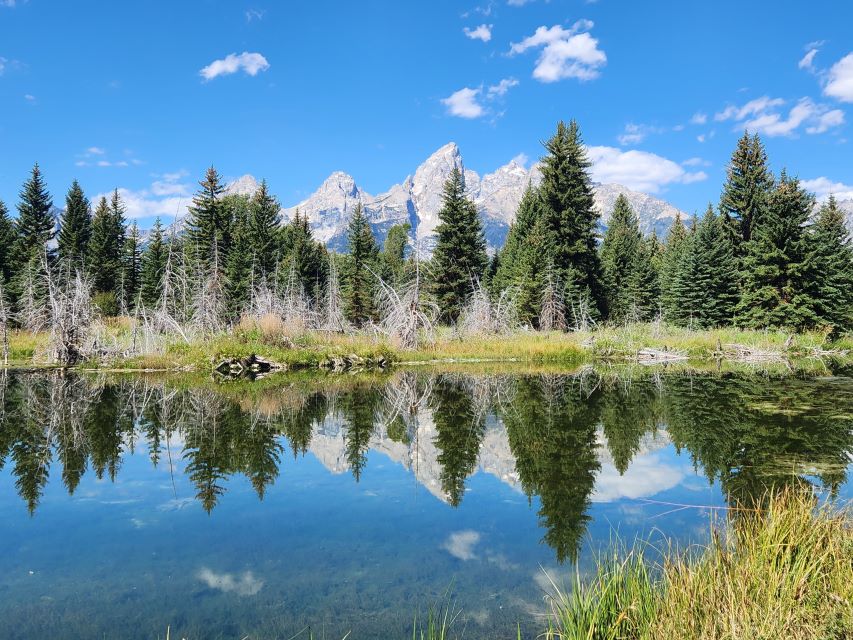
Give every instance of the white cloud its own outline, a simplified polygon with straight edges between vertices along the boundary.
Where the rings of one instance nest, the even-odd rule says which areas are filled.
[[[10,8],[14,8],[16,5],[16,0],[0,0],[0,6]]]
[[[841,182],[835,182],[825,177],[819,177],[814,179],[801,181],[801,186],[805,189],[814,193],[819,201],[825,201],[831,194],[840,200],[853,199],[853,185],[849,185]]]
[[[253,9],[249,9],[245,11],[246,22],[251,22],[254,20],[262,20],[266,12],[265,10]]]
[[[507,4],[510,6],[514,6],[519,7],[534,1],[535,0],[507,0]]]
[[[33,103],[36,101],[36,97],[34,95],[30,94],[25,94],[24,97],[25,100],[31,103]]]
[[[482,24],[473,29],[467,27],[463,27],[463,31],[466,36],[472,40],[477,39],[483,42],[490,42],[492,35],[491,31],[493,25],[489,24]]]
[[[612,502],[621,499],[636,499],[652,496],[677,486],[687,475],[689,467],[669,464],[656,453],[635,456],[625,474],[620,474],[612,464],[604,463],[596,478],[595,488],[591,497],[591,502],[602,503]]]
[[[217,573],[207,568],[203,567],[198,571],[197,578],[206,584],[209,588],[218,590],[226,593],[233,592],[241,596],[254,596],[260,591],[264,584],[262,580],[255,578],[252,572],[248,571],[238,577],[234,574],[226,573]]]
[[[594,79],[600,75],[600,68],[606,64],[607,56],[598,46],[598,41],[587,32],[595,26],[588,20],[579,20],[568,30],[559,25],[548,28],[544,26],[537,28],[534,34],[517,43],[511,44],[510,55],[520,54],[532,48],[543,47],[533,72],[533,77],[542,82],[550,83],[569,78],[575,78],[582,81]]]
[[[466,87],[455,92],[448,97],[441,100],[441,103],[445,105],[449,115],[470,119],[479,118],[485,114],[485,109],[478,101],[478,97],[481,93],[481,88],[474,89]]]
[[[107,151],[103,148],[95,146],[91,147],[87,148],[86,153],[89,155],[104,155]]]
[[[625,125],[624,132],[618,136],[618,142],[624,146],[638,144],[645,140],[648,135],[660,133],[664,130],[661,128],[648,125],[629,123]]]
[[[710,166],[711,164],[710,162],[700,157],[693,157],[681,163],[684,167],[703,166]]]
[[[735,120],[740,121],[752,115],[763,113],[770,109],[783,105],[786,102],[780,98],[771,98],[768,96],[764,96],[750,101],[741,107],[731,105],[727,106],[724,110],[715,114],[714,119],[719,122],[730,120]]]
[[[463,530],[449,534],[447,540],[442,544],[442,548],[452,555],[452,556],[464,561],[475,559],[474,547],[480,542],[480,534],[472,530]]]
[[[699,125],[703,125],[707,123],[708,117],[706,113],[698,112],[692,116],[690,120],[691,124]]]
[[[825,104],[817,103],[807,97],[801,98],[786,114],[778,108],[786,104],[784,99],[765,96],[748,102],[741,107],[730,105],[715,115],[715,120],[720,121],[731,120],[737,122],[735,129],[745,129],[770,136],[793,136],[801,126],[805,125],[805,131],[809,134],[817,134],[824,133],[844,123],[844,113],[839,110],[832,110]]]
[[[523,167],[526,167],[529,161],[528,155],[522,152],[514,156],[510,161],[511,163],[515,163]]]
[[[0,75],[4,75],[3,74],[6,68],[6,65],[8,61],[5,57],[0,57]]]
[[[511,77],[503,79],[497,84],[488,87],[487,93],[490,98],[498,96],[498,97],[502,97],[508,92],[510,88],[517,86],[520,82],[516,79]]]
[[[228,55],[224,59],[216,60],[200,70],[199,74],[207,81],[211,80],[219,76],[232,74],[242,70],[247,74],[251,76],[255,76],[260,72],[268,70],[270,65],[264,56],[259,53],[254,53],[244,52],[238,55],[233,53]]]
[[[154,177],[158,178],[148,188],[136,190],[119,187],[118,191],[126,206],[126,217],[130,219],[151,218],[159,216],[167,224],[176,217],[180,218],[186,215],[188,207],[191,203],[192,185],[180,181],[187,176],[185,171],[173,173]],[[103,195],[109,198],[110,194],[97,194],[92,201],[96,201]]]
[[[649,152],[634,150],[624,151],[617,148],[604,146],[591,146],[586,148],[592,164],[591,172],[593,180],[603,183],[617,183],[634,190],[653,193],[659,192],[664,186],[671,184],[689,184],[707,179],[707,174],[701,171],[689,172],[681,165],[673,161]]]
[[[808,51],[798,63],[798,68],[810,71],[815,71],[814,63],[814,59],[817,54],[820,50],[813,48]]]
[[[850,53],[833,65],[828,72],[826,84],[824,88],[824,95],[832,97],[844,102],[853,102],[853,53]]]

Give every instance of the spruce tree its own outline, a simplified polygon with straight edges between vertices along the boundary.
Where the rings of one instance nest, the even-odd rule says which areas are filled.
[[[438,214],[440,222],[436,229],[437,239],[432,261],[432,291],[435,296],[443,319],[450,322],[456,322],[475,283],[481,281],[488,260],[482,223],[475,204],[466,197],[464,175],[458,166],[454,166],[444,186],[442,207]]]
[[[281,242],[281,206],[275,197],[269,193],[266,180],[262,180],[260,186],[251,199],[250,210],[243,252],[252,251],[255,276],[273,276],[278,261]],[[234,245],[239,246],[235,238]]]
[[[669,320],[677,325],[687,327],[701,326],[701,315],[704,294],[703,287],[698,284],[701,273],[701,264],[697,238],[697,228],[698,224],[694,215],[690,230],[685,237],[682,243],[672,277],[670,295],[674,303],[669,313]]]
[[[698,309],[698,319],[700,326],[707,328],[731,324],[738,300],[738,266],[734,250],[734,244],[728,232],[724,218],[715,214],[710,204],[705,215],[697,228],[695,242],[699,270],[696,285],[702,295]]]
[[[204,180],[199,182],[200,189],[194,196],[187,220],[187,236],[192,256],[207,267],[216,248],[220,265],[224,264],[230,247],[231,211],[222,201],[225,190],[221,177],[212,165],[207,171]]]
[[[839,208],[835,197],[831,195],[827,202],[820,208],[816,221],[811,228],[810,249],[806,263],[806,295],[814,301],[814,310],[818,319],[817,323],[830,328],[833,335],[838,335],[853,328],[853,243],[846,226],[844,212]]]
[[[406,272],[406,249],[408,244],[411,227],[409,223],[392,225],[388,231],[381,251],[379,264],[380,274],[384,281],[390,285],[395,286],[399,284],[404,280]]]
[[[137,223],[133,222],[130,226],[124,245],[123,258],[123,269],[122,282],[123,288],[122,295],[126,308],[135,308],[141,284],[141,242],[139,229]]]
[[[800,187],[799,181],[783,172],[753,226],[753,234],[744,259],[742,300],[737,309],[737,322],[743,326],[754,328],[777,327],[802,328],[819,322],[816,301],[809,293],[806,280],[806,264],[810,248],[806,229],[814,204],[813,197]]]
[[[651,253],[638,257],[643,242],[639,227],[639,221],[626,197],[621,193],[616,200],[601,247],[601,260],[603,276],[607,294],[607,303],[610,321],[622,323],[631,315],[635,302],[635,296],[641,293],[636,287],[640,285],[640,279],[636,278],[634,272],[636,268],[651,269]],[[649,264],[642,264],[644,259]]]
[[[659,245],[656,236],[653,235],[641,240],[637,247],[626,284],[627,297],[630,302],[628,317],[635,321],[649,321],[655,318],[660,308],[660,288],[658,258]]]
[[[281,231],[281,259],[279,263],[278,274],[280,279],[289,277],[292,267],[306,292],[315,300],[325,286],[326,278],[327,256],[325,247],[320,243],[314,240],[307,215],[300,215],[298,208],[294,217]]]
[[[91,211],[90,204],[78,182],[74,180],[66,196],[66,206],[60,217],[60,228],[57,239],[59,259],[80,266],[85,262],[91,231]]]
[[[46,186],[38,164],[33,167],[30,177],[24,185],[20,195],[20,200],[17,207],[19,213],[16,223],[16,242],[15,253],[18,264],[21,266],[34,260],[40,260],[45,251],[46,244],[54,237],[55,220],[52,211],[53,203]]]
[[[143,303],[147,306],[152,307],[158,303],[162,290],[162,281],[167,259],[167,248],[164,243],[162,224],[158,216],[152,229],[149,241],[142,254],[141,263],[141,295]]]
[[[116,189],[109,202],[103,196],[95,209],[92,221],[92,231],[88,249],[88,269],[93,281],[94,291],[102,293],[113,293],[117,300],[121,294],[120,288],[123,280],[125,234],[124,227],[124,206]]]
[[[7,284],[16,273],[16,263],[14,254],[15,240],[16,242],[15,226],[8,214],[8,210],[4,202],[0,199],[0,284]]]
[[[678,312],[681,302],[675,292],[675,281],[687,244],[688,232],[682,221],[680,213],[677,213],[667,235],[661,258],[660,276],[661,304],[663,315],[666,320],[673,321]]]
[[[378,254],[378,248],[370,226],[364,213],[362,205],[358,203],[355,208],[349,224],[347,237],[349,254],[345,272],[344,299],[345,312],[348,320],[358,327],[362,326],[375,315],[374,294],[374,276],[371,272],[375,267]]]
[[[514,221],[510,227],[504,246],[499,252],[500,256],[498,267],[492,283],[492,289],[497,293],[516,285],[519,274],[519,260],[525,241],[529,236],[534,225],[540,217],[541,209],[539,205],[538,192],[529,182],[519,203]]]
[[[226,261],[225,272],[225,286],[227,306],[231,317],[237,317],[242,312],[250,298],[252,289],[267,273],[266,268],[258,268],[257,264],[262,258],[254,249],[251,238],[251,219],[253,215],[251,211],[252,204],[247,202],[242,206],[236,206],[232,228],[232,249]]]
[[[773,177],[769,169],[767,156],[763,145],[757,133],[752,137],[746,132],[739,140],[727,170],[727,179],[723,189],[720,205],[720,209],[739,256],[746,252],[741,246],[752,239],[754,226],[770,190],[773,186]]]
[[[577,123],[572,121],[567,125],[560,121],[554,136],[545,145],[547,152],[541,163],[542,180],[539,190],[547,231],[551,237],[550,244],[555,267],[571,298],[588,297],[594,310],[604,318],[607,314],[606,299],[596,238],[599,215],[594,206],[592,182],[589,173],[590,162],[583,144]]]

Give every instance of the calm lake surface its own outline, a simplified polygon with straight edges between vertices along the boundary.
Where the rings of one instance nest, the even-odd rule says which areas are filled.
[[[594,551],[617,533],[624,538],[667,536],[685,544],[707,540],[710,508],[758,496],[770,485],[809,483],[829,494],[852,497],[848,478],[853,450],[853,379],[844,375],[807,378],[694,372],[605,374],[586,369],[575,374],[420,372],[330,376],[286,374],[252,382],[218,382],[208,379],[105,377],[15,372],[0,375],[0,637],[8,639],[161,639],[170,624],[173,639],[307,638],[309,624],[317,638],[411,638],[412,618],[450,593],[466,638],[514,638],[517,623],[529,639],[542,629],[547,572],[557,583],[588,567]]]

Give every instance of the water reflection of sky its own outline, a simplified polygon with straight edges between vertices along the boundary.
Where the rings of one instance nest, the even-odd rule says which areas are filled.
[[[538,632],[548,574],[557,581],[566,580],[574,569],[556,561],[554,550],[544,543],[538,496],[526,497],[506,455],[506,431],[493,419],[486,429],[476,467],[458,507],[451,507],[434,487],[433,452],[401,457],[393,442],[374,442],[358,483],[342,464],[332,445],[316,438],[308,454],[295,457],[288,448],[281,457],[279,475],[260,500],[248,478],[238,474],[222,481],[227,490],[210,514],[204,512],[188,477],[182,444],[175,435],[155,469],[144,441],[136,441],[133,454],[125,450],[115,481],[86,473],[71,497],[59,479],[62,466],[55,458],[36,514],[31,517],[17,492],[9,461],[0,474],[0,545],[0,638],[154,638],[163,635],[168,624],[184,638],[289,637],[308,626],[332,639],[354,630],[352,637],[406,637],[414,615],[450,590],[467,626],[466,637],[512,637],[518,622],[529,638]],[[709,510],[679,508],[681,504],[724,506],[720,483],[707,481],[686,450],[678,453],[662,424],[656,435],[647,434],[623,475],[617,470],[600,431],[596,433],[598,469],[579,563],[586,568],[592,549],[611,540],[615,531],[625,540],[666,535],[685,542],[706,539]]]

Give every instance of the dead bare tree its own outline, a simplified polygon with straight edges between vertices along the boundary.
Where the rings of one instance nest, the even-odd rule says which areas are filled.
[[[3,362],[4,366],[8,366],[9,348],[9,342],[8,327],[11,320],[11,310],[1,280],[0,283],[0,330],[2,330],[3,352]]]
[[[31,261],[26,267],[19,304],[18,320],[23,328],[35,333],[45,330],[49,326],[50,314],[44,291],[45,278],[46,274],[40,272],[42,263],[37,261]]]
[[[546,275],[544,288],[542,294],[539,321],[539,328],[543,331],[565,331],[567,327],[566,308],[563,288],[560,283],[558,278],[550,268]]]
[[[519,328],[519,323],[517,318],[514,289],[506,289],[499,294],[496,300],[492,300],[478,281],[474,281],[472,294],[466,306],[461,313],[458,326],[459,332],[465,335],[504,334],[511,333]]]
[[[94,308],[91,295],[91,284],[77,268],[71,275],[71,267],[67,264],[55,271],[48,266],[46,258],[43,265],[47,288],[50,319],[50,356],[52,360],[65,366],[74,365],[83,358],[87,347],[87,342],[94,318]]]
[[[324,303],[319,325],[321,329],[332,332],[343,333],[348,330],[350,326],[346,319],[343,308],[343,300],[340,287],[337,270],[334,259],[330,259],[329,264],[329,273],[328,280],[324,297]]]
[[[223,330],[225,326],[224,321],[226,315],[225,292],[223,279],[220,272],[218,248],[214,242],[212,259],[209,264],[199,263],[196,267],[195,274],[194,293],[192,297],[192,314],[190,320],[190,326],[203,334],[212,334]]]
[[[415,253],[415,275],[410,281],[397,288],[390,285],[374,273],[379,285],[377,293],[381,320],[378,328],[402,349],[413,350],[418,348],[422,341],[433,344],[435,327],[439,314],[438,306],[432,302],[425,299],[422,294],[422,284],[419,259]]]

